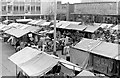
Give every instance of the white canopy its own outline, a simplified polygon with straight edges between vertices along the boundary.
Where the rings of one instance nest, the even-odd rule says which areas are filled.
[[[106,24],[104,23],[99,26],[102,28],[109,28],[114,25],[112,24]]]
[[[41,26],[49,26],[51,22],[43,22],[45,23],[41,24]]]
[[[10,29],[4,32],[8,34],[9,34],[18,38],[30,32],[31,31],[19,29],[13,28],[15,29]]]
[[[27,47],[22,50],[9,57],[9,59],[24,71],[27,75],[32,76],[42,76],[53,68],[58,62],[59,61],[45,53],[35,49],[28,47]],[[24,60],[21,60],[22,59]]]
[[[20,22],[29,22],[33,20],[31,19],[18,19],[15,21]]]
[[[0,30],[5,27],[8,25],[0,24]]]
[[[77,75],[78,76],[95,76],[92,72],[84,70]]]
[[[117,25],[112,28],[114,30],[120,30],[120,25]]]
[[[18,23],[11,23],[7,26],[14,27],[16,27],[21,24]]]

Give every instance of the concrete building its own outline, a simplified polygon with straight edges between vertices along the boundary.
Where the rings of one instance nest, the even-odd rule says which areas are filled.
[[[21,19],[25,18],[40,19],[40,18],[45,19],[53,19],[54,15],[54,11],[55,1],[57,0],[1,0],[1,5],[2,3],[1,8],[2,12],[1,14],[2,20],[9,19],[16,19],[23,18]],[[62,4],[59,0],[56,4],[57,8],[57,19],[60,20],[70,20],[71,18],[71,13],[75,12],[74,11],[74,4],[68,4],[70,3]]]
[[[37,18],[35,19],[39,18],[37,19],[41,18],[41,15],[46,15],[45,10],[46,12],[51,5],[49,4],[54,3],[54,0],[49,0],[49,2],[45,2],[45,0],[2,0],[2,6],[1,4],[2,11],[2,15],[1,15],[3,20],[6,19],[10,19],[25,18],[33,18],[31,19]],[[43,6],[44,5],[46,6]]]
[[[118,21],[119,19],[120,21],[120,16],[119,18],[120,14],[120,2],[113,1],[111,2],[92,2],[78,3],[74,4],[74,14],[73,12],[74,18],[72,18],[76,21],[81,21],[81,20],[85,22],[94,22],[103,23],[101,22],[108,23],[114,23]]]
[[[75,12],[74,11],[74,4],[70,4],[68,3],[62,4],[59,0],[57,3],[57,19],[60,20],[71,20],[72,18],[71,19],[72,15],[71,13]]]

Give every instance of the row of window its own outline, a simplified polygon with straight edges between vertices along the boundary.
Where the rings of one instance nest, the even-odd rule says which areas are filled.
[[[6,6],[2,6],[2,11],[7,11],[7,8],[9,12],[10,11],[12,10],[12,7],[14,11],[24,11],[24,10],[28,11],[32,10],[30,11],[36,11],[34,10],[39,11],[40,11],[41,7],[39,6],[25,6],[27,7],[21,6],[15,6],[11,7],[13,6],[8,6],[8,8]]]

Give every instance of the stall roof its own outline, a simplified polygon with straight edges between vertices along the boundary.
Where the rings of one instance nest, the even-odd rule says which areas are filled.
[[[27,23],[30,24],[35,24],[33,23],[37,21],[38,20],[33,20]]]
[[[94,23],[94,25],[101,26],[103,24],[101,23]]]
[[[32,23],[32,24],[36,25],[42,21],[43,20],[36,20],[36,21]]]
[[[62,65],[71,70],[81,71],[81,67],[75,64],[64,59],[56,56],[54,55],[48,55],[58,60]]]
[[[104,23],[99,26],[102,28],[109,28],[114,25],[112,24],[106,24]]]
[[[94,78],[96,78],[92,76],[96,76],[91,72],[86,70],[84,70],[77,75],[78,76],[86,76],[84,77],[89,76],[90,76]]]
[[[120,58],[116,58],[114,57],[118,57],[116,56],[120,54],[119,51],[120,45],[112,43],[105,42],[97,40],[89,39],[84,39],[86,38],[82,39],[79,43],[72,47],[74,47],[74,48],[82,50],[87,51],[91,53],[103,56],[114,59],[119,60],[120,60]]]
[[[58,27],[62,25],[62,24],[63,23],[56,23],[56,28],[60,28]],[[49,27],[54,27],[54,25],[52,25]]]
[[[21,24],[18,23],[11,23],[7,26],[14,27],[16,27]]]
[[[24,51],[20,52],[17,52],[17,54],[11,56],[9,59],[13,62],[17,63],[17,64],[27,75],[32,76],[42,76],[53,68],[58,62],[58,60],[57,60],[45,53],[38,50],[37,50],[30,48],[26,48],[26,51],[22,52]],[[24,58],[26,60],[20,60]]]
[[[9,34],[18,38],[30,32],[31,31],[19,29],[14,28],[16,29],[10,29],[4,32],[8,34]]]
[[[6,31],[14,27],[4,26],[6,27],[4,27],[0,30],[5,31]]]
[[[0,30],[5,27],[8,26],[4,24],[0,24]]]
[[[42,21],[37,23],[36,25],[40,26],[42,24],[46,22],[46,20],[42,20]]]
[[[50,22],[44,22],[44,23],[40,25],[42,26],[48,26],[52,23]]]
[[[112,28],[114,30],[120,30],[120,25],[117,25]]]
[[[85,30],[86,32],[90,32],[93,33],[99,28],[101,27],[97,26],[94,26],[88,25],[86,29]]]
[[[30,26],[26,28],[23,30],[27,30],[34,33],[35,32],[37,32],[35,31],[42,29],[39,27],[34,26]]]
[[[77,22],[69,21],[70,24],[77,24],[77,25],[81,24],[81,22]]]
[[[4,23],[8,23],[9,21],[13,22],[13,20],[6,20],[2,22]]]
[[[21,65],[20,66],[22,70],[30,76],[42,76],[46,73],[50,71],[58,62],[59,61],[51,57],[46,54],[42,53],[41,53],[39,54],[35,57],[32,59]]]
[[[71,24],[69,25],[64,29],[68,29],[77,30],[83,31],[87,26],[83,25]]]
[[[93,48],[99,43],[101,42],[98,40],[89,39],[83,38],[81,41],[74,46],[72,47],[83,50],[88,51],[92,48]]]
[[[120,54],[119,49],[120,51],[120,45],[119,44],[115,44],[106,42],[102,42],[99,46],[96,47],[91,50],[92,53],[100,55],[111,58],[118,60],[120,60],[120,58],[114,58],[116,57]]]
[[[81,71],[82,70],[80,66],[77,66],[77,65],[70,62],[66,60],[61,58],[60,60],[59,58],[59,62],[65,66],[66,67],[72,70]]]
[[[25,29],[31,26],[32,25],[22,24],[21,25],[20,29]]]
[[[41,52],[35,49],[33,49],[30,47],[25,47],[25,48],[21,50],[9,57],[10,60],[14,63],[19,66],[20,64],[24,63],[29,60],[30,60],[34,57],[40,53],[41,53]],[[22,59],[24,60],[21,60]]]
[[[31,19],[18,19],[15,21],[20,22],[29,22],[33,20]]]
[[[59,28],[63,28],[64,30],[69,24],[70,26],[70,23],[66,21],[66,22],[61,21],[60,23],[63,24],[59,26]]]
[[[55,30],[50,30],[52,31],[50,31],[46,32],[50,34],[55,32],[53,31]]]

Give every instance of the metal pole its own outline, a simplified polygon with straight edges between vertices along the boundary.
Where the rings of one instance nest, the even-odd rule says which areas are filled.
[[[54,0],[54,50],[53,54],[56,55],[56,0]]]
[[[16,66],[16,78],[17,78],[17,64]]]
[[[118,22],[118,0],[116,0],[116,7],[117,19],[117,24]]]

